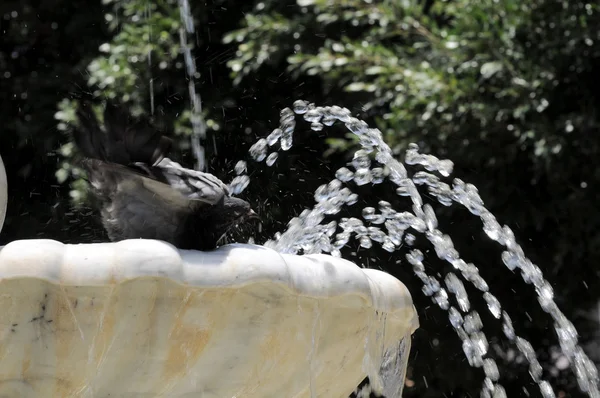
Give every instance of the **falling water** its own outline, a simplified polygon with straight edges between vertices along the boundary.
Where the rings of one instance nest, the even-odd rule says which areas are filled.
[[[385,397],[400,397],[404,386],[407,368],[407,362],[406,360],[410,351],[411,343],[411,336],[409,335],[403,338],[394,346],[387,349],[383,356],[379,371],[379,375],[383,381],[382,392]]]
[[[4,165],[1,156],[0,159],[0,231],[3,225],[6,214],[7,204],[8,200],[7,183],[7,178]]]
[[[154,80],[152,76],[152,48],[153,47],[149,46],[147,58],[148,64],[148,70],[150,73],[149,82],[148,80],[149,85],[150,105],[150,114],[154,115],[155,108],[154,87]],[[145,11],[147,20],[151,19],[152,12],[152,8],[150,4],[146,4]],[[152,24],[149,24],[149,35],[148,39],[150,43],[152,40]]]
[[[284,253],[329,253],[334,256],[341,256],[340,250],[354,238],[362,248],[369,249],[376,241],[385,251],[394,252],[403,244],[412,247],[415,233],[424,235],[432,244],[438,257],[452,265],[456,272],[449,272],[443,280],[426,273],[423,253],[415,248],[411,248],[405,258],[423,284],[423,293],[442,309],[447,311],[450,323],[461,340],[464,353],[471,366],[483,368],[485,376],[481,397],[506,397],[506,392],[499,382],[500,374],[495,360],[487,356],[489,343],[483,329],[483,323],[477,311],[472,310],[463,280],[469,283],[481,292],[491,315],[501,320],[503,332],[507,339],[513,342],[529,364],[529,373],[545,398],[555,397],[552,385],[542,378],[542,367],[530,342],[516,334],[509,315],[494,295],[489,292],[488,286],[475,265],[462,260],[450,237],[441,231],[433,207],[424,203],[416,186],[423,186],[443,207],[458,203],[480,218],[487,236],[505,247],[501,257],[504,264],[511,270],[519,270],[524,281],[534,286],[540,305],[553,319],[562,352],[569,359],[581,389],[591,397],[600,398],[597,369],[578,344],[577,331],[554,302],[553,290],[539,268],[526,258],[510,227],[500,225],[496,219],[485,207],[476,187],[455,177],[451,185],[442,181],[442,177],[450,177],[454,164],[449,160],[441,160],[433,156],[419,153],[417,145],[411,144],[406,152],[406,166],[423,166],[426,171],[417,171],[411,179],[404,164],[396,160],[378,129],[370,128],[366,122],[353,117],[348,109],[336,106],[321,107],[299,100],[294,103],[293,110],[287,107],[280,112],[280,125],[269,136],[258,141],[250,149],[251,157],[258,162],[264,161],[270,166],[277,162],[278,152],[271,149],[278,143],[281,151],[287,151],[292,147],[297,115],[302,115],[316,132],[339,121],[358,137],[361,148],[354,153],[351,169],[344,167],[337,170],[334,179],[318,188],[315,193],[316,205],[291,220],[286,231],[278,234],[264,245]],[[380,201],[377,207],[364,207],[361,218],[343,218],[339,221],[323,222],[325,217],[339,213],[343,206],[356,204],[359,198],[347,185],[352,182],[359,186],[367,184],[381,184],[388,180],[396,186],[397,195],[411,198],[412,211],[394,209],[389,202]],[[399,364],[395,365],[388,352],[377,376],[382,385],[377,390],[388,392],[388,398],[401,396],[402,384],[398,387],[398,376],[404,373]],[[237,175],[231,183],[231,191],[238,194],[248,186],[250,179],[246,173],[247,163],[241,160],[235,167]],[[450,294],[456,299],[457,308],[449,303]],[[394,356],[402,349],[399,345]]]
[[[200,95],[196,90],[196,81],[199,76],[194,58],[191,51],[191,47],[188,43],[188,34],[193,37],[195,30],[194,23],[188,0],[178,0],[182,25],[179,30],[180,38],[180,43],[184,56],[188,81],[188,88],[191,105],[191,118],[192,128],[191,145],[194,156],[196,160],[196,170],[205,171],[206,164],[204,147],[201,144],[201,140],[205,140],[206,136],[206,124],[202,115],[202,103]]]

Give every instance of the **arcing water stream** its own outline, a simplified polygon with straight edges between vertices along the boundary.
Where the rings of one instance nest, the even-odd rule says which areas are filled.
[[[488,355],[488,343],[479,314],[472,309],[463,281],[470,283],[481,292],[490,313],[502,322],[504,336],[513,342],[529,364],[529,372],[545,398],[556,397],[551,384],[542,378],[542,368],[530,343],[515,333],[510,316],[502,307],[498,299],[489,291],[487,282],[482,278],[476,265],[463,261],[449,236],[440,231],[433,206],[424,203],[417,186],[423,186],[443,207],[457,203],[482,220],[483,230],[488,237],[504,246],[502,261],[512,271],[519,270],[524,281],[534,286],[540,306],[552,317],[562,352],[569,359],[581,390],[594,398],[600,398],[597,369],[578,344],[577,330],[556,305],[552,288],[538,267],[526,257],[509,227],[500,225],[493,214],[486,209],[476,187],[456,178],[449,184],[441,180],[451,176],[453,164],[450,160],[441,160],[431,155],[420,154],[416,145],[410,145],[406,153],[406,165],[425,168],[409,178],[405,165],[395,159],[389,146],[383,141],[381,132],[368,126],[365,122],[353,117],[348,109],[335,106],[322,108],[298,99],[292,109],[281,110],[280,125],[267,138],[261,139],[249,149],[253,159],[271,166],[278,160],[278,152],[269,150],[278,144],[282,152],[292,147],[297,115],[302,115],[316,132],[339,121],[358,137],[361,148],[355,152],[352,163],[353,170],[343,167],[336,171],[335,179],[319,187],[315,193],[316,205],[290,221],[287,230],[264,245],[285,253],[329,253],[334,256],[341,256],[340,250],[354,238],[364,249],[370,249],[375,241],[387,252],[395,252],[403,243],[411,247],[415,237],[413,233],[423,234],[433,246],[438,257],[447,262],[458,272],[449,272],[443,281],[425,272],[424,253],[413,247],[405,256],[423,285],[423,291],[437,305],[448,312],[449,320],[462,342],[463,350],[471,366],[483,368],[485,376],[481,397],[506,398],[506,392],[499,382],[498,364]],[[202,101],[195,88],[197,71],[186,36],[195,32],[188,0],[179,0],[181,20],[180,38],[188,75],[193,127],[192,148],[200,170],[205,169],[205,155],[199,139],[205,139],[206,129],[202,117]],[[326,216],[337,215],[343,206],[356,204],[359,196],[343,184],[381,184],[387,181],[395,185],[397,194],[412,199],[412,211],[398,211],[385,201],[379,201],[377,209],[370,207],[363,208],[362,218],[343,218],[339,221],[323,222]],[[372,374],[373,364],[367,365],[369,375],[377,390],[385,392],[388,398],[401,396],[404,374],[403,364],[386,365],[409,347],[410,338],[404,338],[393,353],[385,353],[379,374]],[[235,168],[238,175],[230,184],[233,194],[241,193],[250,182],[245,161],[239,161]],[[450,305],[449,294],[453,295],[458,307]],[[377,167],[371,167],[374,159]]]
[[[395,252],[403,243],[411,247],[415,233],[423,234],[433,246],[438,257],[452,265],[456,273],[449,272],[443,281],[425,272],[423,252],[413,247],[405,256],[423,285],[423,291],[437,305],[448,312],[449,320],[462,342],[464,353],[471,366],[482,367],[485,374],[481,397],[506,397],[506,392],[499,382],[500,374],[495,360],[488,356],[488,340],[483,330],[483,323],[478,313],[471,308],[464,281],[471,284],[482,293],[490,313],[502,322],[504,336],[513,342],[529,364],[529,372],[545,398],[556,397],[551,384],[542,378],[542,367],[530,342],[516,334],[509,315],[496,297],[489,292],[488,286],[475,265],[462,260],[450,237],[439,230],[436,215],[432,205],[424,204],[417,186],[423,186],[441,205],[450,206],[457,202],[482,221],[485,235],[504,246],[502,261],[511,271],[519,270],[524,281],[535,288],[541,308],[552,317],[562,352],[570,361],[580,388],[591,397],[600,398],[597,369],[578,344],[577,330],[554,303],[553,290],[540,269],[526,257],[509,227],[500,225],[494,216],[485,207],[476,187],[455,177],[451,184],[441,181],[452,174],[453,165],[451,161],[419,153],[416,145],[410,145],[406,154],[406,165],[420,166],[427,171],[418,171],[410,178],[404,165],[394,158],[380,131],[369,127],[366,122],[353,117],[348,109],[335,106],[322,108],[298,99],[292,109],[287,108],[281,111],[279,127],[251,147],[250,154],[255,161],[274,165],[279,152],[270,150],[278,143],[281,150],[286,151],[292,147],[297,115],[302,115],[316,132],[339,121],[358,137],[361,148],[354,153],[352,164],[353,170],[343,167],[336,171],[336,178],[318,188],[315,194],[316,205],[290,221],[287,230],[264,245],[285,253],[329,253],[334,256],[341,256],[340,249],[354,239],[366,250],[375,242],[388,252]],[[378,202],[378,210],[373,207],[364,207],[361,218],[343,218],[339,221],[323,222],[325,217],[337,214],[343,206],[356,204],[358,197],[347,185],[381,184],[388,181],[395,185],[397,194],[412,199],[412,211],[399,211],[385,201]],[[247,163],[240,161],[236,166],[237,177],[231,182],[231,189],[236,194],[242,192],[251,181],[245,173]],[[381,386],[377,389],[388,391],[395,381],[385,374],[380,374]],[[450,305],[449,294],[454,296],[457,306]],[[400,396],[401,388],[391,396]]]

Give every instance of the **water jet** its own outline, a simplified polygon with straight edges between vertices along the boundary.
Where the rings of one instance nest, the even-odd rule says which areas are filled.
[[[544,398],[554,397],[555,393],[550,383],[542,377],[543,371],[531,343],[516,333],[510,316],[490,290],[487,282],[480,274],[476,266],[463,260],[450,237],[439,229],[436,213],[432,205],[424,202],[418,186],[425,188],[427,193],[443,206],[460,205],[482,220],[483,230],[487,237],[503,246],[502,261],[510,271],[519,271],[523,280],[534,287],[541,308],[551,316],[563,355],[570,361],[580,389],[591,397],[600,397],[597,368],[578,344],[577,330],[555,304],[553,290],[540,269],[525,256],[510,227],[501,225],[485,207],[476,187],[455,177],[449,184],[443,180],[451,176],[454,164],[449,160],[441,160],[432,155],[421,154],[417,145],[412,144],[407,148],[404,164],[395,159],[389,146],[383,141],[381,131],[352,116],[348,109],[337,106],[320,107],[302,100],[296,100],[292,108],[284,108],[280,114],[280,125],[267,137],[258,141],[250,150],[251,157],[258,162],[266,161],[272,165],[278,158],[278,152],[269,150],[278,143],[283,152],[292,147],[297,115],[301,115],[313,131],[321,131],[339,121],[359,139],[360,148],[354,154],[351,166],[354,170],[343,167],[337,170],[335,179],[320,186],[315,193],[316,205],[290,221],[288,229],[264,245],[285,253],[328,253],[335,257],[341,256],[340,250],[354,239],[363,249],[370,249],[374,243],[393,254],[402,247],[408,249],[404,256],[423,285],[423,293],[442,309],[448,312],[449,321],[462,343],[463,350],[470,366],[482,368],[485,376],[481,393],[485,397],[506,397],[506,392],[500,382],[500,375],[495,360],[489,356],[489,343],[479,313],[472,309],[465,285],[470,284],[481,293],[491,315],[501,321],[504,335],[523,356],[529,365],[529,373]],[[343,218],[338,221],[325,221],[327,216],[338,214],[342,207],[356,205],[358,196],[345,185],[381,184],[387,181],[395,186],[397,195],[409,198],[412,204],[411,211],[394,209],[388,201],[378,201],[379,211],[370,205],[362,210],[362,218]],[[424,235],[433,247],[437,257],[451,265],[454,271],[447,273],[443,280],[425,271],[423,251],[413,247],[414,233]],[[236,168],[240,174],[232,183],[232,190],[240,193],[250,184],[250,178],[243,171],[248,168],[243,164]],[[406,166],[416,169],[411,177]]]

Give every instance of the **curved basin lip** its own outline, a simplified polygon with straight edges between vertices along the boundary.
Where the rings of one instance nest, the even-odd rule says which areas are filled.
[[[323,254],[300,256],[280,253],[262,246],[247,244],[230,244],[209,252],[178,249],[163,241],[138,239],[107,243],[67,244],[52,240],[40,239],[14,241],[0,247],[0,280],[22,278],[34,278],[65,286],[106,286],[146,277],[157,277],[198,288],[209,287],[235,288],[258,283],[276,283],[298,295],[319,298],[352,295],[362,297],[366,305],[380,312],[406,314],[414,309],[411,295],[404,284],[391,275],[381,271],[361,268],[349,261]]]

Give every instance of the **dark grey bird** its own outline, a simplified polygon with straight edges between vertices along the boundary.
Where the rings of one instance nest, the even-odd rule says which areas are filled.
[[[154,129],[145,121],[135,120],[121,107],[108,103],[104,112],[104,131],[89,104],[81,104],[76,112],[81,126],[75,134],[75,142],[84,157],[82,165],[87,172],[92,192],[100,202],[102,222],[111,241],[139,238],[164,240],[181,249],[213,250],[231,228],[249,219],[257,217],[248,202],[231,196],[227,186],[214,175],[185,168],[166,157],[173,142]]]

